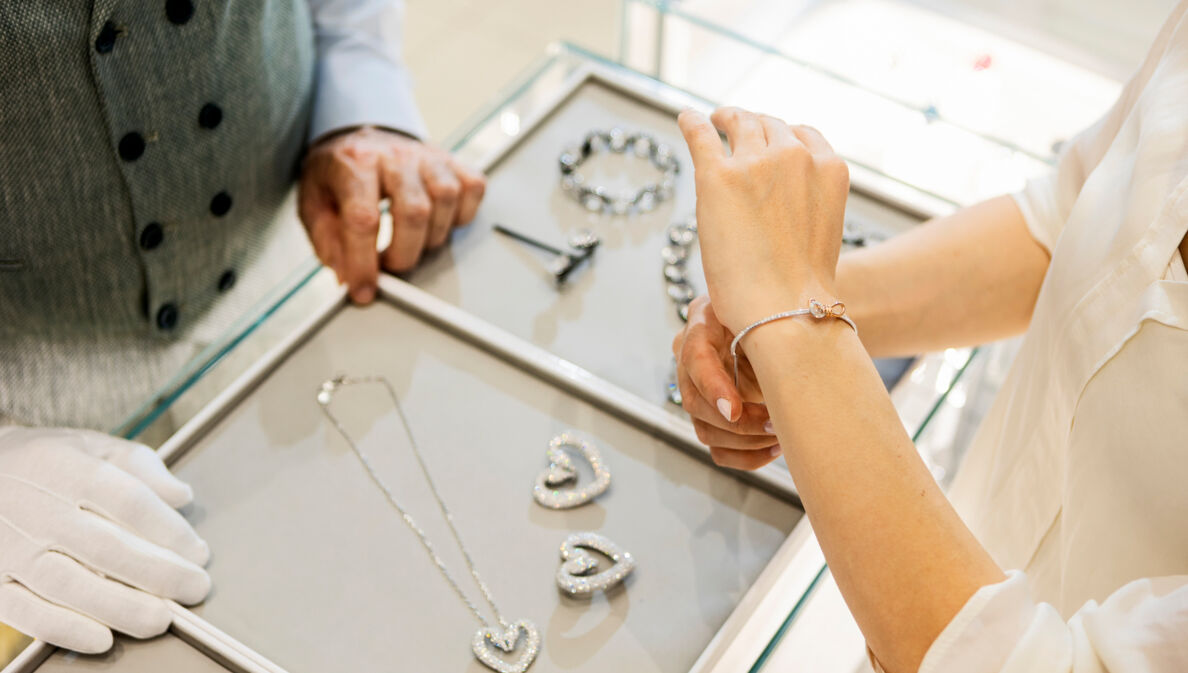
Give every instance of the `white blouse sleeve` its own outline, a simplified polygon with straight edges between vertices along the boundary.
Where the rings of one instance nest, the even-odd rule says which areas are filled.
[[[1121,587],[1100,605],[1090,600],[1065,623],[1052,605],[1032,601],[1024,573],[1012,570],[1004,582],[986,586],[976,592],[933,643],[919,669],[919,673],[1180,673],[1188,670],[1188,575],[1138,580]]]
[[[1170,15],[1142,65],[1132,77],[1110,110],[1095,124],[1077,135],[1066,143],[1055,170],[1030,180],[1022,190],[1012,195],[1019,206],[1032,236],[1050,253],[1088,176],[1096,167],[1115,138],[1168,48],[1174,30],[1188,8],[1188,3],[1180,3]]]
[[[413,97],[411,77],[402,61],[401,54],[404,4],[398,0],[308,0],[315,34],[316,61],[315,80],[316,89],[309,137],[311,141],[333,130],[363,125],[383,126],[420,138],[426,137],[426,129]]]

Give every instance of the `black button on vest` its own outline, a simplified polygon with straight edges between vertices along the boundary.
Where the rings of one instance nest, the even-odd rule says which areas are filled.
[[[176,327],[179,317],[179,313],[176,305],[172,303],[165,303],[158,311],[156,315],[156,323],[159,329],[166,331],[172,330]]]
[[[163,229],[159,223],[153,222],[147,225],[142,231],[139,240],[140,247],[147,252],[155,249],[160,246],[163,241]]]
[[[117,37],[117,30],[114,22],[108,21],[104,25],[97,37],[94,45],[97,52],[101,54],[106,54],[111,52],[114,48]]]
[[[198,118],[199,125],[203,128],[210,129],[214,129],[221,123],[223,115],[221,108],[213,103],[206,103],[200,110]]]
[[[121,158],[126,161],[134,161],[140,157],[144,152],[145,148],[145,139],[138,133],[132,132],[123,136],[120,141],[118,147],[118,151]]]
[[[223,191],[215,195],[210,202],[210,211],[214,216],[219,217],[223,216],[231,209],[232,203],[232,198],[227,192]]]
[[[188,22],[194,13],[194,4],[189,0],[166,0],[165,6],[166,16],[171,23],[178,25],[182,25]]]
[[[237,275],[234,269],[228,269],[219,277],[217,287],[219,291],[224,293],[233,288],[237,280]]]

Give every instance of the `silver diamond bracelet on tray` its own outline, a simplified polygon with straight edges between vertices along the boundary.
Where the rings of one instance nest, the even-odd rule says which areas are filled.
[[[564,149],[559,158],[562,190],[590,212],[601,212],[616,215],[624,215],[634,212],[644,213],[652,211],[658,204],[671,198],[674,192],[680,165],[670,146],[643,132],[629,133],[617,127],[608,131],[594,130],[587,133],[581,144]],[[630,154],[649,161],[662,174],[659,182],[650,182],[637,189],[614,194],[605,186],[589,184],[578,169],[591,155],[607,151],[619,154]]]

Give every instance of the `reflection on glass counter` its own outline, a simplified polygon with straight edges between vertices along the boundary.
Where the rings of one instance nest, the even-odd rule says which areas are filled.
[[[913,2],[906,0],[832,0],[825,2],[782,2],[767,0],[725,3],[705,1],[626,0],[621,58],[627,63],[712,100],[751,107],[818,127],[846,157],[963,204],[1020,188],[1025,178],[1039,174],[1068,137],[1091,124],[1107,109],[1138,62],[1171,4],[1170,0],[1150,0],[1121,8],[1110,2],[989,3],[972,0],[961,2]]]

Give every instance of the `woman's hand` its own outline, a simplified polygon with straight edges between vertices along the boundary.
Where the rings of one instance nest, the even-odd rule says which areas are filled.
[[[734,336],[719,321],[707,297],[703,295],[690,304],[687,325],[674,339],[673,348],[683,407],[691,416],[698,438],[709,447],[714,461],[721,466],[742,469],[756,469],[772,461],[781,454],[762,395],[748,361],[740,356],[739,371],[740,381],[736,388],[729,365],[729,345]]]
[[[770,314],[804,307],[812,297],[828,305],[836,299],[834,286],[849,180],[846,164],[814,128],[789,125],[775,118],[735,108],[719,108],[710,119],[693,110],[682,112],[678,121],[690,149],[695,170],[698,231],[709,292],[716,315],[732,333]],[[715,127],[725,133],[732,152],[727,155]]]

